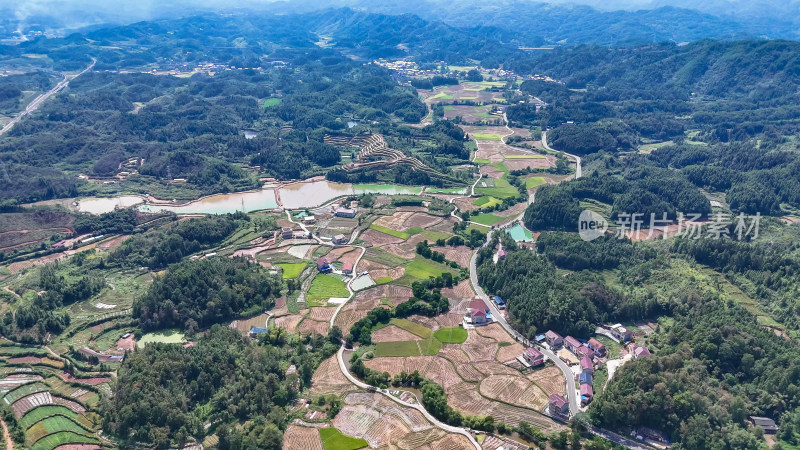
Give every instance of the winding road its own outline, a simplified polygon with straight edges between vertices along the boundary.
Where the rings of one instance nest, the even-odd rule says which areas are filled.
[[[576,166],[575,179],[581,178],[582,174],[582,161],[580,157],[576,155],[570,154],[565,152],[561,152],[565,155],[572,158],[576,161]],[[555,152],[560,152],[557,150],[553,149],[548,145],[547,140],[547,131],[542,131],[542,146],[547,150]]]

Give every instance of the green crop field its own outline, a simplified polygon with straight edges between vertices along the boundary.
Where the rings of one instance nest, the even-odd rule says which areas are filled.
[[[473,201],[473,205],[479,206],[482,208],[492,208],[497,205],[502,203],[502,201],[494,197],[488,196],[483,196]]]
[[[29,411],[17,421],[24,430],[29,428],[38,422],[50,416],[60,415],[74,419],[78,417],[77,413],[66,407],[57,405],[46,405],[37,407]]]
[[[478,140],[499,141],[501,140],[502,136],[502,135],[486,133],[472,133],[472,135],[473,139]]]
[[[474,216],[470,217],[470,221],[489,226],[503,221],[505,218],[489,213],[484,213]]]
[[[395,357],[416,356],[420,356],[420,350],[416,340],[410,341],[397,341],[376,343],[375,356],[378,357]]]
[[[474,162],[477,164],[488,164],[491,162],[487,159],[483,158],[475,158],[473,162]]]
[[[437,231],[426,230],[421,232],[421,235],[431,242],[434,242],[440,239],[447,239],[453,235],[445,232]]]
[[[443,328],[438,330],[434,333],[434,337],[438,340],[443,343],[463,343],[467,338],[467,332],[464,328],[460,327],[455,327],[451,328]]]
[[[530,189],[541,185],[546,184],[546,180],[544,177],[538,176],[532,176],[534,177],[527,178],[525,181],[525,185],[527,189]]]
[[[453,95],[445,93],[446,92],[441,92],[429,98],[432,100],[435,99],[451,100],[454,98]]]
[[[320,305],[322,303],[326,303],[328,298],[337,297],[348,297],[349,293],[344,282],[338,278],[327,274],[319,274],[313,279],[307,294],[307,300],[310,306]],[[324,302],[319,301],[324,300]]]
[[[476,186],[475,193],[482,196],[491,196],[502,199],[515,197],[519,195],[519,191],[506,180],[504,173],[503,178],[481,180]],[[481,186],[484,182],[487,186]]]
[[[303,263],[286,263],[284,264],[276,264],[283,269],[282,278],[285,279],[294,279],[300,276],[304,269],[306,268],[307,264]]]
[[[391,276],[384,276],[386,277],[381,277],[374,280],[376,283],[377,284],[385,284],[390,282],[393,280]]]
[[[411,235],[409,232],[405,232],[396,230],[390,228],[375,224],[371,224],[370,229],[399,238],[404,240],[408,239]]]
[[[268,98],[264,100],[263,100],[261,104],[262,109],[263,108],[267,108],[279,105],[281,103],[281,99],[279,98]]]
[[[319,431],[322,443],[325,450],[354,450],[367,447],[368,443],[363,439],[356,438],[345,435],[335,428],[321,428]]]
[[[393,318],[390,323],[398,327],[414,334],[424,339],[427,339],[431,337],[433,333],[430,329],[424,326],[411,321],[407,319]]]
[[[418,341],[420,351],[423,356],[433,356],[437,354],[441,349],[443,345],[441,341],[433,337],[425,340]]]
[[[441,264],[426,260],[421,257],[420,256],[406,265],[405,270],[405,274],[419,279],[426,280],[430,277],[435,277],[439,276],[443,273],[448,271],[452,273],[452,269]]]
[[[33,450],[52,450],[60,445],[69,444],[79,444],[83,443],[88,444],[100,444],[97,439],[87,436],[71,432],[61,432],[49,435],[35,442],[31,448]]]
[[[184,334],[174,330],[172,331],[167,331],[148,333],[140,338],[137,343],[137,348],[144,348],[145,345],[149,343],[167,343],[178,344],[185,341]]]

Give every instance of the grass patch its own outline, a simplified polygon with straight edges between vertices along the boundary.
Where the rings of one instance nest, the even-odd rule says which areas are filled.
[[[473,139],[478,140],[496,141],[500,141],[502,137],[502,135],[487,133],[473,133],[472,135]]]
[[[325,300],[325,304],[330,297],[348,297],[349,293],[344,282],[340,279],[334,276],[326,274],[317,274],[313,280],[307,293],[307,300],[310,306],[321,306],[320,300]],[[312,303],[317,303],[316,305]]]
[[[405,240],[407,240],[412,234],[408,232],[403,232],[379,225],[372,223],[369,228],[382,233]]]
[[[280,104],[282,100],[280,99],[282,98],[268,98],[264,100],[263,100],[261,104],[261,108],[267,108],[276,106]]]
[[[453,235],[445,232],[426,230],[419,233],[429,241],[434,242],[440,239],[447,239]]]
[[[473,205],[479,206],[482,208],[492,208],[502,203],[502,201],[494,197],[490,196],[483,196],[473,201]]]
[[[406,265],[405,270],[405,274],[419,279],[426,280],[430,278],[439,276],[445,272],[454,272],[448,266],[423,259],[422,257],[418,257]]]
[[[424,326],[411,321],[407,319],[401,319],[395,318],[390,321],[390,323],[400,328],[418,336],[424,339],[430,338],[434,333],[428,328]]]
[[[490,226],[503,221],[505,218],[489,213],[485,213],[470,217],[470,221],[485,225]]]
[[[82,443],[91,444],[99,444],[100,442],[95,438],[72,432],[66,431],[52,434],[46,436],[37,441],[32,445],[31,449],[36,450],[50,450],[64,444],[78,444]]]
[[[453,111],[457,109],[454,106],[450,105],[445,105],[444,107],[443,105],[443,110],[448,111]]]
[[[445,93],[446,92],[441,92],[429,98],[432,99],[430,100],[437,99],[451,100],[454,98],[453,95]]]
[[[290,264],[277,264],[282,270],[282,279],[294,279],[300,276],[303,271],[307,265],[304,263],[298,263]]]
[[[434,337],[439,341],[443,343],[454,343],[459,344],[465,342],[467,338],[467,330],[461,327],[453,327],[451,328],[443,328],[438,330],[434,333]]]
[[[544,177],[538,176],[535,176],[525,179],[525,185],[527,189],[529,189],[542,185],[546,184],[546,180]]]
[[[410,341],[402,341],[384,342],[376,343],[375,356],[378,357],[395,357],[416,356],[420,356],[420,348],[415,339]]]
[[[384,297],[380,299],[380,304],[383,305],[393,308],[395,306],[394,305],[390,298],[386,297]]]
[[[378,285],[390,283],[393,280],[391,276],[385,276],[374,280]]]
[[[323,446],[325,450],[353,450],[367,447],[368,443],[363,439],[356,438],[345,435],[335,428],[321,428],[319,431]]]
[[[437,354],[442,348],[443,344],[436,338],[432,337],[432,338],[424,340],[418,341],[420,352],[423,356],[433,356]]]
[[[519,195],[519,191],[506,180],[504,174],[504,178],[480,180],[476,186],[475,190],[476,194],[483,196],[492,196],[500,199],[511,198],[515,197]],[[485,183],[485,187],[481,185]]]
[[[184,334],[176,330],[171,330],[169,331],[155,332],[144,334],[137,342],[137,348],[144,348],[145,345],[149,343],[166,343],[177,344],[185,342]]]
[[[491,162],[487,159],[483,158],[476,158],[472,161],[475,162],[477,164],[488,164]]]

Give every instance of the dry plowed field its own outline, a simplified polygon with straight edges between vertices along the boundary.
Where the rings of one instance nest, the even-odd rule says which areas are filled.
[[[290,424],[287,428],[284,437],[282,450],[323,450],[323,445],[319,434],[319,430],[315,428],[309,428]]]
[[[550,394],[556,393],[564,396],[566,392],[565,389],[566,383],[562,373],[556,366],[550,366],[546,368],[535,370],[528,374],[527,378],[535,383],[544,390],[545,393]]]
[[[312,376],[311,391],[318,394],[325,395],[333,394],[340,395],[358,389],[341,373],[336,356],[334,355],[322,362]]]
[[[493,323],[487,326],[477,327],[476,326],[475,330],[479,335],[485,337],[490,338],[498,342],[502,342],[515,343],[514,339],[497,323]]]
[[[505,363],[513,360],[524,352],[525,347],[518,343],[515,343],[509,346],[500,347],[496,355],[496,360],[501,363]]]

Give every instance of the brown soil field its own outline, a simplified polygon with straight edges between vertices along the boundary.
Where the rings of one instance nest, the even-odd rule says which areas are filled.
[[[445,254],[445,259],[458,263],[461,267],[468,267],[472,252],[468,247],[462,245],[455,247],[450,246],[442,247],[433,247],[432,250]],[[458,298],[465,298],[473,296],[471,287],[469,287],[469,294],[466,296]],[[469,285],[468,279],[466,284]]]
[[[466,381],[473,382],[480,382],[486,376],[476,369],[472,364],[467,363],[465,364],[459,364],[457,367],[457,372],[461,378]]]
[[[555,167],[555,157],[549,154],[546,158],[538,159],[524,158],[526,159],[505,159],[505,164],[508,169],[512,171],[515,170],[520,170],[528,168],[533,169],[544,169],[552,167]]]
[[[514,132],[513,136],[517,136],[525,138],[528,138],[532,136],[530,130],[526,128],[520,128],[515,127],[511,128]]]
[[[459,434],[449,434],[441,439],[431,443],[430,446],[432,450],[454,450],[467,449],[472,447],[472,445],[468,439],[464,436]]]
[[[387,342],[402,341],[419,340],[419,337],[394,325],[390,325],[373,332],[371,337],[372,341],[376,343]]]
[[[486,361],[474,363],[476,369],[488,375],[519,375],[519,371],[515,369],[495,361]]]
[[[397,441],[413,430],[407,422],[411,414],[397,408],[398,412],[382,409],[380,403],[374,401],[367,404],[346,404],[332,422],[335,427],[346,435],[364,439],[374,448],[388,445]],[[345,401],[348,402],[349,394]]]
[[[509,346],[500,347],[496,355],[496,360],[501,363],[504,363],[515,360],[516,357],[522,354],[524,350],[524,346],[518,343],[515,343]]]
[[[306,334],[319,334],[323,336],[327,336],[328,332],[328,328],[329,322],[325,322],[317,321],[307,318],[301,322],[297,328],[298,332]]]
[[[476,327],[475,330],[481,336],[493,339],[499,342],[505,342],[514,343],[515,341],[502,327],[502,326],[496,323],[493,323],[488,325],[480,327]]]
[[[472,296],[468,298],[463,298],[459,300],[454,300],[450,295],[446,295],[450,300],[450,313],[462,315],[466,313],[469,308],[469,306]],[[445,294],[444,289],[441,293]],[[466,282],[469,283],[468,279]]]
[[[389,268],[388,266],[379,263],[363,257],[359,263],[359,270],[365,270],[369,271],[378,270],[385,270]]]
[[[506,375],[494,375],[486,378],[480,384],[480,393],[487,397],[540,411],[546,406],[548,396],[540,388],[523,377]]]
[[[443,218],[423,213],[415,213],[407,219],[403,225],[406,229],[410,229],[415,227],[419,227],[424,229],[428,229],[443,220]]]
[[[489,178],[498,179],[502,178],[502,176],[506,173],[490,165],[484,165],[480,167],[480,173]],[[477,187],[481,187],[480,181]]]
[[[230,327],[247,334],[252,327],[266,327],[269,315],[265,313],[253,317],[248,319],[237,320],[231,321]]]
[[[384,357],[377,357],[370,360],[364,361],[365,367],[382,372],[387,372],[392,375],[402,372],[404,369],[405,363],[404,358]]]
[[[416,213],[412,212],[395,212],[394,214],[387,216],[382,216],[376,219],[373,224],[380,226],[386,227],[394,230],[403,231],[408,229],[404,227],[404,223],[412,216]]]
[[[469,358],[465,352],[461,348],[461,344],[444,344],[438,355],[447,359],[456,364],[469,363]]]
[[[462,121],[466,123],[476,123],[484,121],[497,120],[502,120],[502,116],[484,117],[477,115],[481,113],[486,114],[491,110],[491,106],[454,105],[444,110],[444,117],[449,120],[455,119],[457,117],[461,117]]]
[[[493,361],[496,352],[498,348],[497,342],[492,339],[483,337],[479,335],[473,330],[468,330],[468,336],[466,341],[462,344],[462,348],[473,363],[483,361]]]
[[[385,246],[389,244],[395,244],[403,242],[403,240],[399,238],[383,233],[377,231],[372,229],[368,229],[360,234],[359,238],[364,241],[370,246],[374,246],[381,247]]]
[[[365,362],[365,366],[371,369],[388,372],[392,376],[403,371],[410,373],[417,371],[423,376],[435,381],[444,387],[447,388],[462,381],[461,377],[457,373],[453,364],[446,359],[438,356],[417,356],[399,358],[383,357],[375,358]]]
[[[324,450],[318,429],[303,427],[292,424],[290,424],[285,431],[282,450]]]
[[[330,251],[325,257],[329,262],[333,262],[341,259],[343,255],[347,254],[353,251],[355,249],[352,247],[339,247],[341,248],[336,248]]]
[[[133,332],[128,338],[121,338],[116,342],[115,347],[116,349],[120,349],[132,351],[135,350],[136,341]]]
[[[464,413],[472,415],[490,415],[497,421],[501,421],[512,426],[516,426],[522,421],[530,423],[546,432],[558,431],[565,428],[533,410],[509,405],[485,398],[479,393],[476,385],[468,383],[462,383],[452,387],[447,391],[449,404],[454,408]]]
[[[435,319],[439,326],[435,328],[452,328],[458,326],[463,320],[463,315],[457,314],[448,313],[436,317]]]
[[[40,258],[23,261],[12,263],[5,267],[13,274],[17,274],[26,269],[51,263],[68,257],[67,251],[63,253],[51,254]]]
[[[500,217],[507,218],[515,218],[524,212],[528,205],[528,202],[523,202],[514,205],[510,208],[506,210],[498,212],[494,212],[494,214]]]
[[[122,243],[130,237],[129,235],[121,235],[102,242],[98,244],[97,249],[104,251],[112,251],[119,247]]]
[[[549,395],[555,393],[562,395],[565,395],[566,391],[566,383],[562,372],[556,367],[551,365],[545,368],[535,370],[528,374],[527,373],[527,378],[538,385],[545,393]]]
[[[338,307],[332,306],[330,307],[312,307],[310,313],[309,318],[313,320],[320,321],[329,322]]]
[[[351,327],[359,320],[367,316],[368,311],[362,310],[358,310],[352,309],[346,310],[347,306],[340,311],[335,320],[334,324],[340,328],[345,336],[349,332]]]
[[[405,435],[395,443],[399,448],[403,449],[426,450],[430,450],[430,443],[440,440],[448,435],[447,433],[438,428],[431,428],[422,431],[412,432]]]
[[[292,314],[276,318],[275,321],[276,326],[284,328],[287,331],[291,333],[296,333],[298,325],[303,318],[303,314]]]
[[[473,204],[474,198],[466,197],[465,198],[461,198],[454,200],[454,202],[460,211],[474,211],[479,209],[481,207]]]
[[[310,390],[314,393],[322,395],[326,395],[333,394],[340,395],[357,389],[342,373],[339,367],[336,355],[334,355],[322,362],[313,375]]]
[[[447,218],[436,224],[428,228],[433,231],[439,231],[448,233],[452,233],[453,225],[459,221],[449,215]]]

